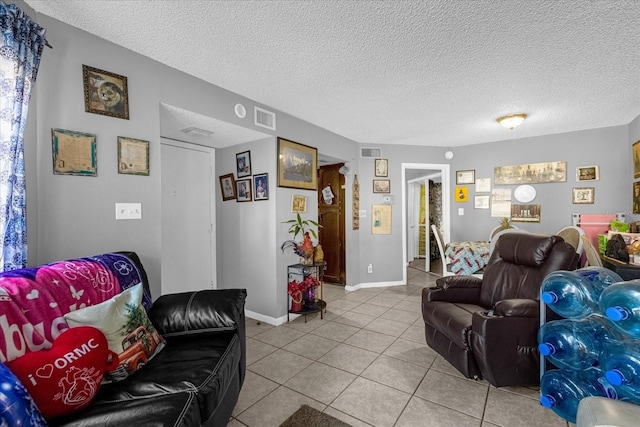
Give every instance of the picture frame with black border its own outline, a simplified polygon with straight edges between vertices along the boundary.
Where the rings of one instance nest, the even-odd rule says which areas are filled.
[[[250,177],[246,179],[241,179],[236,181],[236,202],[252,202],[252,183]]]
[[[262,174],[257,174],[253,176],[253,182],[254,186],[253,191],[254,199],[255,201],[264,200],[269,200],[269,188],[268,173],[260,173]]]
[[[85,111],[91,113],[129,120],[129,103],[127,77],[92,67],[83,64],[83,79]]]
[[[373,193],[390,193],[390,180],[375,180],[374,178],[373,183]]]
[[[241,178],[251,176],[251,162],[250,151],[244,151],[246,152],[237,153],[236,156],[237,178]]]
[[[375,170],[374,168],[375,177],[387,177],[388,175],[388,159],[377,158],[379,159],[375,159]]]

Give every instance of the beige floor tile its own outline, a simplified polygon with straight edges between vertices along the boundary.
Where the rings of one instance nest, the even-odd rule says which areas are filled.
[[[357,301],[348,300],[344,298],[341,298],[330,302],[331,307],[347,311],[352,309],[357,306],[361,303]]]
[[[227,423],[227,427],[245,427],[245,424],[244,424],[237,420],[233,418]]]
[[[419,325],[412,324],[409,328],[408,327],[400,337],[408,340],[420,343],[426,343],[425,332],[425,327],[423,322],[420,322]]]
[[[399,302],[393,306],[393,309],[401,310],[409,312],[414,313],[421,317],[422,316],[421,305],[421,301],[417,301],[405,299]]]
[[[354,312],[366,314],[373,316],[380,316],[390,308],[372,304],[366,302],[353,308],[351,311]]]
[[[404,298],[400,296],[379,294],[372,298],[366,301],[371,304],[378,305],[389,308],[393,307]]]
[[[426,345],[403,339],[396,339],[382,354],[399,359],[428,368],[432,365],[437,356],[437,353]]]
[[[445,359],[442,356],[438,355],[431,368],[436,371],[460,377],[461,378],[465,378],[463,374],[461,373],[452,365]]]
[[[432,402],[425,401],[417,397],[412,397],[407,406],[401,414],[394,427],[480,427],[481,423],[480,419],[474,418],[470,416],[450,409],[436,404]]]
[[[378,356],[378,354],[367,350],[344,344],[340,344],[319,359],[318,361],[354,374],[358,375],[364,371]]]
[[[411,326],[405,323],[392,320],[386,319],[377,318],[364,327],[366,329],[385,334],[390,335],[397,338],[402,336],[401,335]]]
[[[349,415],[330,406],[328,406],[324,412],[333,417],[347,423],[348,424],[353,427],[369,427],[372,425]]]
[[[427,371],[427,368],[387,356],[382,355],[374,361],[362,372],[361,377],[369,379],[408,393],[413,394],[423,379]]]
[[[394,305],[394,308],[391,308],[381,315],[380,318],[393,320],[405,323],[412,324],[422,316],[416,312],[411,312],[397,309]]]
[[[303,370],[284,384],[286,386],[304,395],[312,398],[326,404],[331,403],[356,377],[356,375],[350,374],[342,370],[329,366],[325,364],[316,362],[303,369]]]
[[[376,317],[368,314],[359,313],[351,311],[347,311],[342,315],[333,320],[335,322],[351,326],[358,328],[362,328],[368,324],[372,321],[376,319]]]
[[[332,321],[318,328],[311,332],[314,335],[320,336],[337,341],[343,341],[353,334],[359,330],[359,328],[334,322]]]
[[[484,419],[489,422],[502,426],[552,427],[566,427],[567,423],[552,411],[541,406],[536,400],[508,392],[501,391],[491,386],[487,400]]]
[[[376,332],[362,329],[357,332],[345,340],[344,343],[378,353],[383,353],[396,339],[394,337]]]
[[[343,298],[350,301],[360,302],[361,303],[365,302],[375,296],[369,293],[355,292],[351,292],[346,294]]]
[[[306,404],[321,411],[325,409],[325,405],[290,389],[281,386],[251,407],[237,416],[236,419],[249,427],[277,427],[299,408],[302,404]]]
[[[254,363],[267,355],[272,353],[278,349],[277,347],[271,345],[257,340],[252,338],[246,337],[247,355],[247,359],[246,364],[248,366]]]
[[[316,335],[308,334],[286,345],[283,349],[308,358],[314,360],[316,360],[337,346],[339,342]]]
[[[280,384],[284,383],[301,371],[313,362],[312,360],[284,350],[279,350],[261,359],[257,362],[249,366],[248,369],[264,377]]]
[[[411,397],[411,395],[364,378],[359,377],[353,382],[334,400],[330,406],[347,414],[375,426],[384,427],[392,427]]]
[[[457,377],[430,370],[421,383],[415,393],[416,396],[421,398],[480,419],[483,414],[489,386],[472,380],[464,379]]]
[[[322,318],[320,314],[321,313],[317,312],[306,316],[301,315],[294,319],[292,314],[290,321],[282,325],[302,332],[307,333],[325,324],[329,321],[324,315],[324,312]]]
[[[274,328],[274,326],[263,322],[248,318],[247,317],[245,321],[246,337],[252,337],[268,330]]]
[[[279,326],[256,335],[252,338],[280,348],[304,335],[304,332],[288,327],[283,326]]]
[[[235,407],[232,414],[235,417],[242,412],[279,387],[279,384],[265,378],[251,371],[247,370],[242,389]]]

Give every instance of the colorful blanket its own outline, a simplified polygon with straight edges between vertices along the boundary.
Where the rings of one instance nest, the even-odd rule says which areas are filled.
[[[68,328],[64,315],[80,308],[93,305],[107,300],[142,281],[140,272],[130,259],[123,255],[112,253],[97,256],[57,262],[33,268],[27,268],[0,273],[0,362],[11,361],[29,352],[50,348],[53,340]],[[151,305],[151,297],[146,293],[143,297],[143,306],[148,310]]]

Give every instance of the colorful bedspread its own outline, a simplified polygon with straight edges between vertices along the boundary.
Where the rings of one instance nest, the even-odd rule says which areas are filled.
[[[37,267],[16,270],[0,273],[0,362],[11,361],[29,352],[49,348],[54,339],[68,328],[64,315],[80,308],[100,303],[141,282],[141,275],[136,265],[124,255],[112,253],[97,256],[57,262]],[[148,311],[151,304],[151,296],[144,294],[143,304]]]

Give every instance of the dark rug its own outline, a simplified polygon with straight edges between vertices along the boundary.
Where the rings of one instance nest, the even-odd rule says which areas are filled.
[[[350,425],[329,415],[319,411],[307,405],[302,405],[299,409],[280,425],[280,427],[351,427]]]

